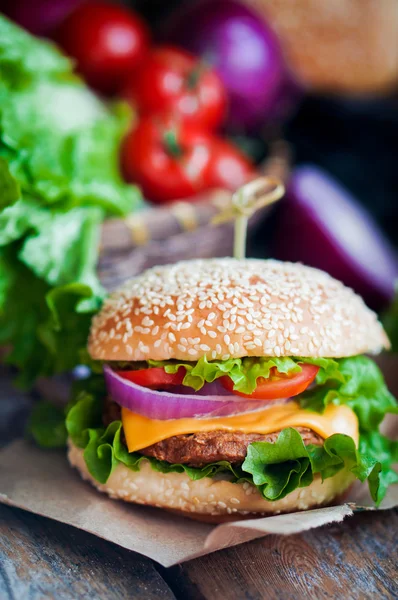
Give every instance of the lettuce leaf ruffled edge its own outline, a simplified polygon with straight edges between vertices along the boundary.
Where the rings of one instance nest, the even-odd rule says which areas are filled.
[[[319,384],[325,383],[328,379],[342,380],[337,360],[325,358],[291,357],[253,357],[233,358],[226,360],[208,360],[205,355],[196,362],[178,361],[158,361],[148,360],[149,366],[158,367],[163,367],[167,373],[176,373],[182,366],[186,372],[183,380],[183,384],[192,388],[196,391],[200,390],[206,383],[211,383],[222,376],[227,375],[231,378],[234,384],[234,390],[246,394],[250,394],[255,390],[258,378],[268,379],[271,374],[271,370],[275,368],[279,373],[292,375],[302,371],[300,363],[315,365],[319,367],[319,371],[316,380]]]

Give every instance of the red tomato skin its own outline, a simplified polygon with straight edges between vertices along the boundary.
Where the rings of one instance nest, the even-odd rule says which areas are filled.
[[[209,130],[213,130],[220,126],[225,117],[227,105],[227,98],[225,88],[215,71],[209,68],[190,53],[180,49],[166,46],[153,49],[135,74],[127,80],[121,95],[130,103],[138,109],[141,115],[169,113],[189,124],[204,128]]]
[[[67,17],[54,34],[54,39],[66,52],[70,56],[76,60],[77,70],[93,88],[105,94],[113,94],[119,90],[123,82],[141,63],[149,50],[150,39],[149,30],[145,23],[132,11],[112,3],[94,0],[85,3],[78,7]]]
[[[233,382],[229,376],[224,376],[219,379],[225,389],[241,397],[254,399],[271,400],[282,398],[287,398],[295,396],[303,392],[314,380],[319,370],[318,366],[306,364],[300,364],[302,371],[289,377],[282,374],[279,377],[261,381],[260,377],[257,381],[257,387],[251,395],[244,394],[233,389]]]
[[[183,198],[188,198],[209,187],[205,176],[208,170],[211,153],[212,137],[208,133],[184,123],[177,123],[170,117],[151,117],[142,118],[135,129],[128,134],[122,145],[122,169],[126,179],[139,185],[147,199],[160,204]],[[174,156],[165,143],[165,135],[174,132],[178,145],[181,149],[181,156]]]
[[[207,180],[210,187],[226,189],[233,192],[249,181],[256,178],[257,176],[254,166],[242,152],[231,143],[220,138],[217,138],[212,145],[212,155],[207,176]]]
[[[152,389],[168,389],[171,387],[182,384],[186,371],[182,366],[177,373],[173,374],[166,373],[163,367],[152,367],[152,368],[128,371],[118,371],[117,374],[121,377],[130,381],[138,385]]]

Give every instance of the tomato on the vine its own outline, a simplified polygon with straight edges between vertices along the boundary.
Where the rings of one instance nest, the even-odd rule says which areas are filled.
[[[139,184],[146,198],[158,203],[163,203],[182,198],[187,198],[209,187],[206,177],[208,172],[211,156],[212,136],[206,132],[191,125],[176,121],[171,117],[150,116],[142,118],[138,123],[137,127],[128,134],[122,146],[122,168],[127,180]]]
[[[140,115],[168,113],[187,123],[210,130],[217,128],[223,120],[226,112],[226,94],[223,84],[215,71],[208,67],[201,61],[184,50],[172,47],[164,46],[153,49],[140,67],[127,81],[122,93],[124,98],[138,108]]]
[[[61,24],[54,34],[54,38],[67,53],[76,60],[78,70],[88,83],[96,89],[104,93],[114,93],[120,90],[122,83],[142,62],[149,49],[149,31],[142,19],[131,10],[109,2],[98,0],[91,0],[77,7]]]
[[[234,394],[245,398],[271,400],[281,398],[288,398],[302,393],[314,380],[319,370],[318,366],[300,363],[302,371],[292,375],[282,374],[274,370],[270,378],[258,378],[256,389],[250,395],[239,392],[233,389],[234,384],[229,376],[224,376],[219,379],[223,387]]]
[[[127,371],[117,371],[117,374],[121,377],[143,387],[160,390],[163,389],[168,389],[174,386],[181,385],[183,381],[186,372],[184,367],[180,367],[177,372],[178,373],[172,374],[167,373],[163,367],[150,367],[152,368]]]

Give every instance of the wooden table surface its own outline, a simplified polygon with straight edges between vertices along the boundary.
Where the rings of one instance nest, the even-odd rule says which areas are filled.
[[[398,510],[381,511],[377,513],[360,513],[340,524],[332,525],[294,536],[270,536],[193,560],[178,566],[166,569],[146,558],[79,530],[21,510],[0,505],[0,599],[35,600],[47,598],[62,599],[152,599],[239,600],[312,598],[317,599],[387,599],[398,598],[398,545],[396,541],[398,530]],[[21,434],[30,400],[26,395],[16,391],[4,371],[0,375],[0,438],[4,443]]]

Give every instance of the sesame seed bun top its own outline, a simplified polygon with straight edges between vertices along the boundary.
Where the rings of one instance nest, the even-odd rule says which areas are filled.
[[[209,360],[248,356],[285,356],[342,357],[368,352],[375,353],[390,345],[388,339],[376,316],[352,290],[322,271],[298,264],[268,260],[223,258],[219,259],[182,261],[172,265],[155,267],[128,281],[108,298],[99,314],[93,320],[88,347],[92,359],[131,361],[176,359],[194,361],[205,355]]]

